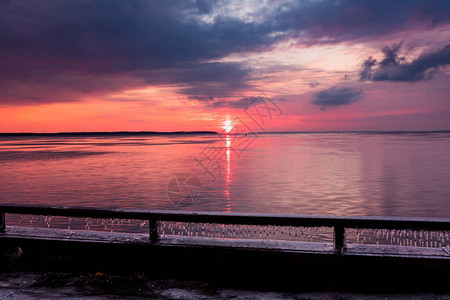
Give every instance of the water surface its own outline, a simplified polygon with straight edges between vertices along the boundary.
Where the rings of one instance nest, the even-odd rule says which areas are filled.
[[[282,213],[340,215],[438,217],[450,217],[450,133],[396,134],[328,133],[280,134],[241,136],[194,135],[149,136],[45,137],[0,137],[0,203],[76,206],[106,208],[175,209],[208,211]],[[180,185],[180,190],[174,184],[177,179]],[[181,184],[187,179],[187,185]]]

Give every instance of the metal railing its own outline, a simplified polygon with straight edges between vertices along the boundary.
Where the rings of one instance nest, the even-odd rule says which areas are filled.
[[[334,231],[334,249],[336,254],[341,254],[345,246],[345,228],[370,229],[399,229],[438,231],[450,231],[450,219],[390,217],[352,217],[330,216],[300,215],[264,214],[250,213],[232,213],[210,212],[146,210],[73,208],[63,207],[34,206],[0,205],[0,233],[6,233],[6,213],[13,214],[54,216],[88,218],[96,218],[105,219],[109,218],[135,220],[149,220],[149,240],[153,243],[157,243],[159,239],[158,232],[158,222],[162,221],[242,225],[271,225],[275,226],[332,227]]]

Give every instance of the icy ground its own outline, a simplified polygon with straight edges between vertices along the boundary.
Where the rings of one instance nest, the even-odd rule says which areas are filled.
[[[84,299],[190,299],[194,300],[203,299],[331,299],[412,299],[450,299],[450,295],[414,294],[376,295],[326,292],[314,293],[288,293],[251,291],[247,290],[238,290],[219,288],[206,283],[192,281],[170,280],[161,280],[149,279],[139,274],[131,276],[113,276],[106,274],[40,273],[22,272],[0,272],[0,299]]]

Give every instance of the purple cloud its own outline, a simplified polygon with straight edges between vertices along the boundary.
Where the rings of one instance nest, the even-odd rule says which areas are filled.
[[[450,44],[441,49],[433,52],[424,53],[414,60],[410,62],[406,62],[405,58],[398,55],[398,53],[401,47],[401,44],[395,44],[391,47],[387,47],[383,48],[384,58],[379,62],[371,57],[370,57],[363,62],[361,71],[360,72],[360,81],[400,81],[413,82],[423,80],[430,80],[439,68],[450,64]]]
[[[314,95],[313,100],[310,102],[315,105],[321,106],[323,111],[327,107],[334,107],[346,105],[350,104],[360,99],[364,92],[347,87],[333,87],[328,89],[323,90]]]

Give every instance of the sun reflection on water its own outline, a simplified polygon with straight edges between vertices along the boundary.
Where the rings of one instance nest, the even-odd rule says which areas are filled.
[[[226,178],[225,197],[227,202],[226,203],[226,212],[230,212],[232,211],[231,204],[230,187],[231,181],[231,139],[229,134],[227,134],[225,139],[226,143]]]

